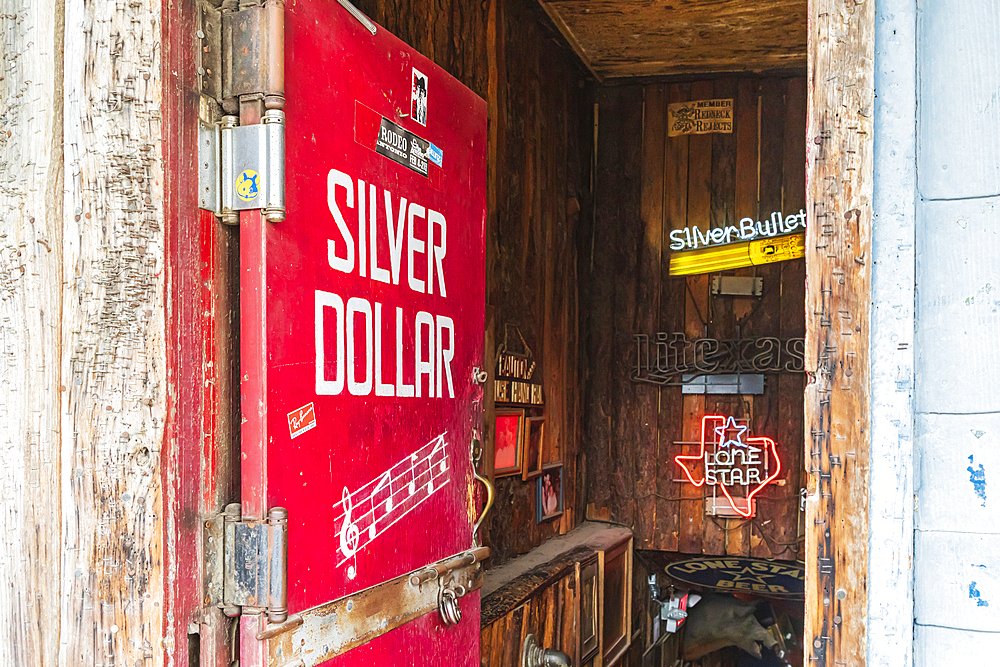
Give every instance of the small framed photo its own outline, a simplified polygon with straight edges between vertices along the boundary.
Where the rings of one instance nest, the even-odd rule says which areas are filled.
[[[563,467],[561,463],[545,465],[536,480],[536,523],[541,523],[559,516],[563,513],[563,486],[562,473]]]
[[[495,410],[495,443],[494,476],[498,477],[521,474],[523,466],[523,444],[525,437],[525,414],[524,409],[503,408]]]
[[[544,452],[544,439],[545,417],[529,417],[527,421],[525,432],[524,454],[525,458],[522,475],[522,480],[526,481],[541,475]]]

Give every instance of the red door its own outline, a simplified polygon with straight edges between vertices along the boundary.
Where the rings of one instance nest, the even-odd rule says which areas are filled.
[[[384,634],[378,633],[420,611],[417,596],[440,593],[436,580],[416,586],[399,577],[472,548],[473,497],[470,445],[481,418],[481,390],[473,381],[473,368],[483,366],[486,107],[483,101],[427,59],[379,27],[374,34],[332,0],[288,0],[285,11],[286,133],[286,221],[271,224],[255,213],[241,222],[242,498],[244,515],[261,517],[278,505],[288,510],[288,612],[302,623],[267,641],[256,638],[265,625],[261,617],[244,617],[241,626],[243,664],[300,665],[479,665],[479,593],[459,598],[462,621],[447,626],[437,612],[426,613]],[[392,619],[377,615],[392,606]]]

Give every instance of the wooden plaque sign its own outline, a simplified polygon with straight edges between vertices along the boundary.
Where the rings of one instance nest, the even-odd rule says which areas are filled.
[[[711,99],[709,100],[698,100],[676,103],[668,105],[668,137],[692,134],[723,133],[733,133],[733,99]]]

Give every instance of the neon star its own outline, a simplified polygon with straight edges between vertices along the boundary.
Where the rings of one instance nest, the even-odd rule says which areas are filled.
[[[733,416],[729,416],[721,426],[715,427],[716,440],[719,448],[727,448],[731,446],[744,447],[749,446],[742,440],[748,430],[748,425],[737,424]],[[735,438],[727,438],[725,433],[735,430],[736,434]]]
[[[682,469],[689,482],[697,488],[707,484],[720,487],[733,510],[741,516],[749,518],[754,514],[753,497],[768,484],[777,478],[781,470],[781,464],[775,442],[767,437],[743,437],[749,427],[736,423],[734,418],[714,415],[703,418],[699,453],[695,455],[675,455],[674,460]],[[773,471],[767,477],[762,479],[764,471],[759,461],[754,460],[761,451],[766,451],[774,463]],[[728,486],[735,486],[747,489],[745,504],[737,505]],[[736,456],[736,452],[728,455],[730,444],[745,448],[751,453]],[[727,463],[717,462],[716,457],[724,447],[727,452]],[[737,430],[736,440],[728,439],[723,436],[729,430]],[[706,452],[706,443],[715,442],[715,452]],[[729,462],[738,459],[742,463],[740,467],[732,466]],[[715,434],[716,438],[710,439],[709,434]]]

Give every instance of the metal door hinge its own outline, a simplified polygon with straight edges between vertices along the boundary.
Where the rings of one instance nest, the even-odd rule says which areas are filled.
[[[267,109],[282,109],[284,104],[284,0],[268,0],[238,8],[232,3],[225,3],[222,9],[214,7],[209,0],[199,0],[196,15],[197,65],[200,92],[218,101],[227,112],[234,113],[240,97],[255,96],[263,98]]]
[[[225,116],[221,124],[212,125],[201,122],[199,132],[199,207],[213,211],[227,224],[239,224],[238,210],[262,209],[266,221],[279,222],[285,219],[284,183],[285,179],[285,119],[283,110],[269,109],[265,113],[261,124],[238,126],[236,116]]]
[[[206,597],[209,604],[220,607],[227,616],[237,616],[243,613],[266,613],[270,623],[281,623],[287,619],[287,511],[280,507],[271,508],[266,519],[243,519],[240,504],[227,505],[225,511],[208,519],[205,524],[205,551]]]

